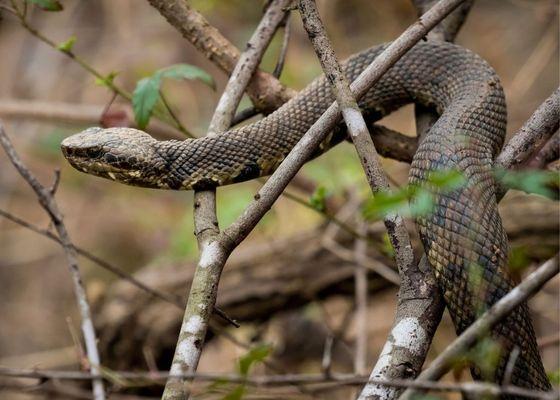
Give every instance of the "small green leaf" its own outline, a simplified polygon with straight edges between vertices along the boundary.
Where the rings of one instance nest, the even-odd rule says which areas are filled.
[[[132,104],[136,122],[140,129],[144,129],[148,124],[154,108],[160,97],[159,91],[161,83],[159,76],[155,75],[148,78],[144,78],[139,81],[133,93]]]
[[[551,186],[558,186],[559,180],[559,175],[557,172],[536,170],[518,171],[495,170],[495,175],[498,181],[504,186],[510,189],[517,189],[529,193],[538,194],[552,199],[556,199],[557,195],[551,188]]]
[[[310,200],[310,205],[315,209],[321,212],[325,211],[326,209],[326,205],[327,191],[325,187],[323,186],[318,186],[314,192],[310,197],[309,202]]]
[[[401,214],[409,212],[408,204],[409,198],[409,193],[408,186],[399,190],[395,191],[380,192],[375,194],[372,198],[365,202],[363,209],[363,214],[366,219],[379,219],[390,213],[397,213]]]
[[[270,345],[266,344],[262,344],[253,348],[246,354],[239,359],[238,364],[239,371],[241,375],[247,376],[250,368],[254,363],[262,362],[270,353],[272,349]]]
[[[484,379],[492,379],[499,364],[500,358],[501,360],[502,347],[499,342],[488,337],[478,342],[469,352],[468,357],[469,360],[476,365],[481,372]]]
[[[63,10],[63,7],[61,3],[57,0],[26,0],[28,3],[37,5],[37,6],[46,11],[59,11]]]
[[[560,368],[559,368],[555,370],[547,373],[549,379],[553,385],[560,385]]]
[[[64,42],[60,43],[57,47],[57,49],[64,52],[69,53],[71,52],[74,45],[77,39],[77,37],[75,36],[71,36],[69,39]]]
[[[527,253],[526,247],[521,245],[522,246],[511,247],[510,254],[508,264],[510,270],[516,272],[522,271],[529,266],[531,261]]]
[[[418,188],[415,192],[411,199],[410,204],[410,215],[415,217],[420,216],[424,216],[432,212],[435,205],[435,201],[434,197],[432,193],[422,188]]]
[[[446,170],[437,170],[430,173],[427,180],[436,187],[445,191],[452,191],[459,188],[463,187],[467,182],[462,172],[456,169],[450,169]]]
[[[215,82],[211,75],[205,71],[198,67],[188,64],[176,64],[165,68],[158,71],[153,75],[159,75],[163,78],[169,78],[179,80],[183,79],[194,80],[198,80],[215,90],[216,89]]]
[[[380,251],[389,257],[394,257],[395,253],[394,248],[391,242],[389,235],[386,232],[382,234],[381,240],[382,239]]]
[[[111,71],[109,74],[102,78],[96,78],[95,80],[95,85],[111,88],[112,85],[115,78],[119,73],[120,72],[115,71]]]

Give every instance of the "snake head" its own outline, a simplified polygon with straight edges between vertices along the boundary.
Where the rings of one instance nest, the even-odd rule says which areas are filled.
[[[129,128],[113,128],[105,129],[93,127],[64,139],[61,144],[62,152],[70,164],[79,171],[128,184],[151,187],[160,187],[155,177],[151,179],[157,168],[157,154],[153,146],[157,141],[144,132]]]

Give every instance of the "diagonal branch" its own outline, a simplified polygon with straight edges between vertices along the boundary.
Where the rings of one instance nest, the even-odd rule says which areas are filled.
[[[479,339],[490,331],[498,323],[511,313],[517,307],[526,301],[541,289],[543,285],[560,272],[559,258],[558,254],[543,264],[535,271],[529,275],[526,279],[498,301],[479,318],[468,328],[435,359],[427,369],[422,372],[416,381],[421,382],[439,379],[448,371],[452,368],[454,362]],[[412,395],[413,391],[406,391],[400,399],[410,399]]]
[[[419,263],[406,271],[401,271],[401,277],[403,284],[399,287],[398,302],[393,325],[379,358],[371,373],[371,377],[383,376],[387,378],[411,378],[419,374],[442,316],[444,308],[444,302],[437,282],[424,254]],[[463,23],[474,0],[466,0],[454,11],[430,31],[426,37],[431,40],[453,41]],[[415,111],[417,136],[418,140],[422,139],[438,117],[434,111],[416,104]],[[382,398],[394,398],[400,393],[401,389],[368,384],[363,388],[360,399],[374,394]],[[419,15],[429,11],[432,6],[442,3],[435,0],[413,0]],[[408,339],[412,335],[416,338],[412,341]]]
[[[504,169],[508,169],[517,167],[525,161],[535,150],[540,148],[558,129],[560,124],[560,88],[557,88],[535,111],[519,130],[504,147],[501,153],[497,158],[495,164],[496,166]]]
[[[48,214],[58,234],[62,248],[63,248],[74,284],[73,286],[81,317],[81,327],[84,338],[87,356],[91,372],[97,376],[100,372],[100,362],[99,353],[97,348],[96,337],[91,315],[90,307],[88,302],[85,288],[82,281],[77,259],[77,253],[64,224],[62,215],[54,198],[54,190],[44,187],[36,178],[20,159],[6,133],[3,125],[0,120],[0,143],[4,149],[8,157],[16,169],[34,191],[40,204]],[[96,379],[92,381],[93,391],[94,400],[105,400],[105,391],[102,379]]]
[[[148,0],[150,4],[160,12],[162,16],[204,55],[227,74],[232,74],[240,58],[240,51],[214,27],[197,11],[190,6],[186,0]],[[247,93],[257,108],[262,112],[270,113],[295,95],[295,91],[284,86],[272,75],[255,69],[252,80],[247,87]]]

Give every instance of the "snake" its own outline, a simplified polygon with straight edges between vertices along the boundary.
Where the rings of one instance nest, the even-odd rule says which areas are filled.
[[[430,213],[416,217],[416,223],[429,263],[433,269],[457,333],[462,332],[518,283],[508,267],[508,240],[497,208],[496,183],[492,170],[494,160],[503,145],[506,131],[507,112],[504,91],[497,74],[487,62],[473,52],[455,44],[425,41],[414,45],[358,102],[367,121],[376,121],[406,104],[415,103],[434,109],[440,117],[420,141],[411,164],[409,176],[410,184],[427,186],[433,195],[434,207]],[[63,154],[70,164],[79,171],[135,186],[176,190],[202,190],[270,175],[307,131],[335,99],[327,77],[320,76],[274,112],[259,120],[217,135],[185,140],[156,140],[145,132],[130,128],[90,128],[66,138],[60,143]],[[497,344],[498,360],[489,371],[475,363],[470,363],[473,378],[502,383],[511,352],[516,348],[518,355],[507,378],[513,385],[548,391],[551,387],[541,360],[527,304],[522,304],[490,332],[492,343]],[[382,44],[355,54],[342,64],[345,77],[352,82],[389,44]],[[459,170],[466,180],[462,186],[446,192],[428,183],[433,171]],[[348,133],[340,122],[318,147],[315,157],[346,139]]]

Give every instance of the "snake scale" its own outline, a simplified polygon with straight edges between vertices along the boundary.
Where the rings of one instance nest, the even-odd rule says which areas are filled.
[[[463,332],[480,313],[510,291],[515,284],[507,266],[508,242],[498,211],[492,169],[493,160],[503,145],[506,126],[506,106],[503,90],[495,72],[482,58],[455,44],[422,42],[413,47],[359,102],[365,116],[370,121],[379,119],[407,103],[416,103],[435,108],[441,116],[422,140],[411,164],[410,183],[425,184],[432,170],[459,169],[464,175],[468,184],[450,192],[443,192],[433,188],[436,207],[431,214],[416,219],[422,241],[430,263],[434,270],[457,332]],[[321,76],[277,111],[256,122],[217,136],[197,139],[158,141],[143,132],[128,128],[91,128],[65,139],[62,143],[63,154],[77,170],[132,185],[176,190],[200,189],[233,183],[271,174],[307,130],[334,100],[328,81]],[[471,370],[475,378],[502,382],[509,354],[515,346],[521,350],[510,378],[514,385],[544,390],[551,389],[538,352],[533,326],[525,303],[493,330],[492,337],[501,345],[501,357],[490,375],[474,365]],[[381,45],[356,54],[343,64],[345,73],[350,82],[388,45]],[[321,153],[344,139],[346,132],[341,125],[330,134],[317,151]]]

